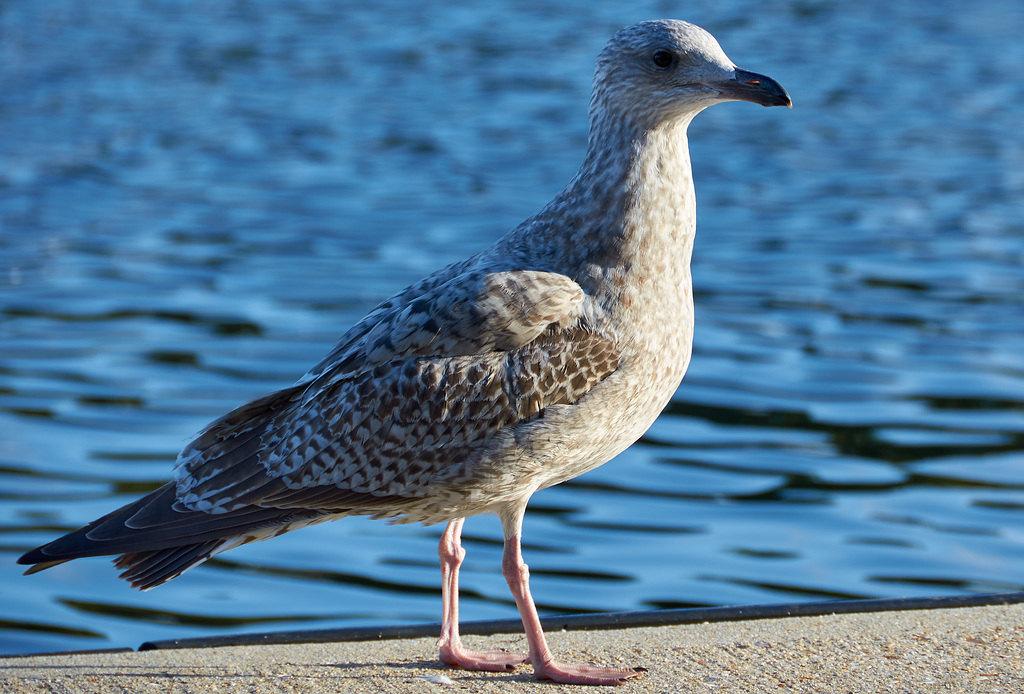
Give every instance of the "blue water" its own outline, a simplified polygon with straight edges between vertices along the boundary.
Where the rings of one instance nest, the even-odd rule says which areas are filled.
[[[693,363],[671,405],[642,441],[605,467],[535,497],[525,525],[525,552],[542,612],[573,612],[1024,590],[1024,80],[1024,6],[1016,0],[912,3],[746,2],[376,2],[176,2],[44,0],[0,5],[0,618],[0,653],[137,645],[144,640],[230,632],[438,621],[438,529],[347,519],[227,553],[155,591],[137,594],[120,581],[106,559],[81,560],[25,579],[13,562],[20,553],[133,499],[167,479],[177,450],[208,421],[248,399],[290,383],[325,354],[344,329],[380,300],[431,270],[485,246],[556,194],[582,160],[592,60],[612,31],[640,19],[676,15],[709,28],[738,65],[776,77],[794,97],[794,111],[726,103],[701,115],[690,131],[701,216],[694,268],[698,319]],[[516,612],[500,573],[500,527],[492,517],[468,522],[463,617],[513,617]]]

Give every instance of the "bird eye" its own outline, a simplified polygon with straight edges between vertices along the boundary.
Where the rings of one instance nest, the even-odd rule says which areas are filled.
[[[659,50],[653,54],[651,60],[657,67],[663,69],[669,67],[673,61],[673,56],[670,52],[663,50]]]

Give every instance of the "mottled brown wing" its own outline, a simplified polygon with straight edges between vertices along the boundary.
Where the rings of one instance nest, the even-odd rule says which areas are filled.
[[[547,406],[574,403],[617,368],[617,353],[613,338],[579,322],[582,291],[563,275],[532,273],[503,273],[482,277],[471,300],[457,310],[437,306],[443,297],[417,308],[414,301],[395,314],[392,331],[366,330],[363,351],[377,354],[375,361],[362,356],[362,367],[323,371],[316,379],[258,400],[217,421],[181,454],[177,479],[179,499],[186,508],[218,513],[250,505],[348,510],[387,508],[424,493],[434,478],[480,454],[499,430],[536,417]],[[451,334],[458,333],[457,346],[485,345],[485,352],[450,355],[420,354],[420,349],[453,345]],[[427,316],[415,331],[408,328],[410,315]],[[445,325],[430,325],[443,315],[450,316]]]
[[[447,476],[451,466],[469,462],[485,450],[498,430],[534,419],[547,407],[574,403],[617,367],[617,356],[608,338],[579,329],[558,332],[516,350],[478,356],[407,360],[400,365],[387,365],[335,386],[325,399],[309,408],[290,431],[290,440],[303,442],[296,448],[283,438],[277,452],[278,472],[289,489],[305,489],[329,486],[359,493],[407,498],[423,496],[438,476]],[[332,442],[324,448],[318,446],[323,440]],[[367,397],[374,402],[369,408],[365,405]]]
[[[335,377],[380,365],[404,356],[458,356],[513,349],[537,338],[551,324],[567,328],[578,321],[584,294],[579,285],[564,275],[540,271],[496,271],[472,270],[440,282],[429,277],[422,281],[423,287],[418,293],[407,290],[379,307],[350,330],[326,358],[307,374],[305,381]]]

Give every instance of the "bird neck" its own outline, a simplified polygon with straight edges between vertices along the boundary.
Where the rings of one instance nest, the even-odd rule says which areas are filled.
[[[678,284],[688,281],[690,260],[695,228],[695,201],[686,132],[690,117],[641,131],[619,128],[598,129],[592,137],[585,162],[570,184],[534,219],[533,231],[543,236],[553,229],[568,229],[561,257],[569,261],[563,272],[571,272],[584,289],[593,293],[604,292],[628,279],[633,283],[655,278]],[[540,248],[548,245],[538,238]]]

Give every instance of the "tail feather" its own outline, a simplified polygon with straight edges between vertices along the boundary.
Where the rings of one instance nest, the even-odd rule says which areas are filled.
[[[96,547],[98,555],[121,553],[121,544],[130,543],[136,549],[156,549],[183,544],[183,540],[197,541],[225,537],[234,529],[240,532],[249,527],[264,527],[296,513],[295,509],[286,510],[253,506],[244,507],[228,513],[209,513],[189,510],[177,503],[175,483],[167,483],[150,494],[103,517],[74,532],[46,545],[49,554],[60,552],[66,542],[78,548],[83,538]],[[106,544],[114,549],[100,551]]]
[[[31,566],[24,573],[24,575],[30,575],[70,561],[69,559],[61,559],[63,560],[43,561]]]
[[[200,543],[162,550],[126,553],[114,561],[115,567],[123,570],[118,576],[127,581],[136,589],[147,590],[160,585],[180,575],[185,571],[211,557],[227,543],[223,541],[209,541]]]
[[[152,575],[156,575],[166,567],[176,561],[188,556],[195,556],[197,547],[205,548],[207,544],[218,544],[215,540],[208,543],[193,544],[175,548],[145,552],[126,553],[117,558],[114,562],[115,567],[126,570],[121,578],[127,578],[143,579]]]
[[[168,483],[146,496],[51,542],[28,552],[18,559],[19,564],[34,565],[25,572],[31,574],[73,559],[90,556],[121,555],[114,564],[125,571],[120,575],[139,589],[147,589],[168,581],[221,550],[278,533],[324,518],[321,512],[304,509],[248,506],[228,513],[214,514],[183,509],[177,502],[174,484]]]

